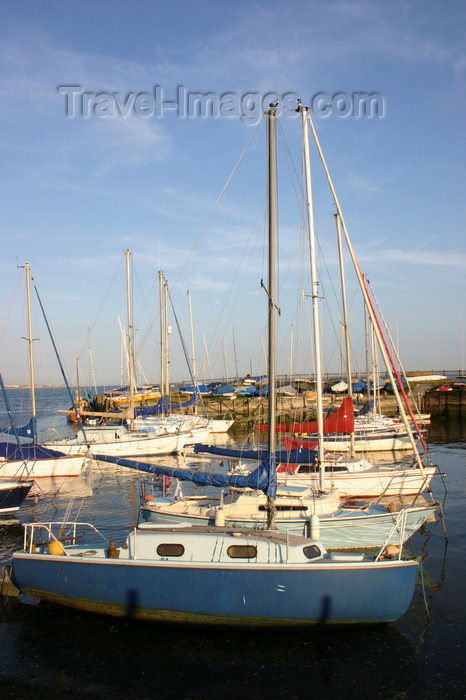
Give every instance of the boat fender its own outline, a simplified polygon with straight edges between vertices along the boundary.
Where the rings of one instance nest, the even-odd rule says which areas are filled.
[[[147,494],[144,496],[144,500],[145,502],[149,502],[155,500],[155,498],[153,494]]]
[[[224,527],[225,523],[225,518],[223,508],[219,507],[216,509],[215,518],[215,526],[218,527]]]
[[[315,540],[319,540],[320,536],[320,522],[318,516],[314,513],[311,517],[311,539]]]
[[[64,555],[65,553],[65,549],[63,545],[58,541],[57,540],[53,540],[49,543],[48,548],[48,553],[52,555],[59,556]]]
[[[398,556],[400,549],[395,545],[388,545],[384,548],[383,553],[383,557],[385,558],[389,558]]]

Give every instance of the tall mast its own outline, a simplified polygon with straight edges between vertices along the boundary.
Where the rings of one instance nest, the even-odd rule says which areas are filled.
[[[345,349],[346,369],[348,388],[348,396],[352,398],[353,394],[352,389],[352,376],[350,351],[349,332],[347,308],[345,271],[341,232],[341,225],[339,216],[337,212],[335,218],[340,276],[342,301],[343,329],[345,344]],[[354,435],[354,430],[351,434],[350,452],[352,458],[355,452]]]
[[[191,338],[192,356],[192,368],[194,384],[194,388],[197,393],[198,391],[198,384],[196,372],[195,351],[194,339],[193,322],[192,314],[191,297],[189,289],[187,292],[189,309],[190,325]],[[194,410],[197,415],[197,400],[194,409]],[[196,397],[199,398],[199,395]]]
[[[464,329],[462,326],[461,333],[461,377],[464,377]]]
[[[196,369],[195,356],[195,348],[194,341],[193,322],[192,314],[191,297],[189,289],[187,292],[189,309],[190,325],[191,340],[192,354],[192,368],[194,380],[197,381]]]
[[[378,367],[377,346],[374,328],[371,326],[372,350],[372,361],[373,403],[373,413],[375,418],[377,413],[380,413],[379,383],[378,371]]]
[[[293,324],[291,324],[290,337],[290,352],[289,377],[289,381],[290,385],[292,384],[293,372]]]
[[[164,353],[164,319],[163,296],[163,271],[159,269],[159,295],[160,317],[160,388],[161,398],[164,394],[164,385],[165,377],[164,368],[165,364]]]
[[[364,301],[364,324],[365,346],[365,359],[366,381],[366,393],[368,404],[370,401],[370,375],[369,352],[369,323],[366,303]],[[363,275],[365,283],[367,282],[367,276]]]
[[[225,339],[225,335],[223,335],[222,346],[223,351],[224,371],[224,375],[225,383],[228,384],[228,374],[227,365],[226,354]]]
[[[130,401],[130,427],[133,428],[134,412],[134,358],[132,334],[131,301],[130,278],[130,262],[131,252],[127,250],[125,251],[126,263],[127,297],[127,307],[128,329],[128,341],[129,373]]]
[[[165,390],[165,395],[169,397],[169,360],[168,337],[169,333],[168,316],[168,282],[165,280],[164,287],[164,322],[165,350],[165,383],[166,381]]]
[[[76,392],[76,396],[78,403],[80,400],[80,394],[79,375],[79,370],[78,353],[75,353],[76,367],[77,379]]]
[[[28,313],[28,334],[29,356],[30,378],[31,408],[32,418],[32,422],[34,433],[34,442],[36,438],[36,415],[35,392],[33,353],[32,326],[31,317],[30,283],[30,268],[27,260],[25,264],[26,274],[27,311]]]
[[[315,236],[314,215],[309,150],[308,124],[307,119],[308,110],[299,103],[298,111],[301,112],[303,140],[304,170],[306,189],[305,193],[306,197],[307,224],[309,241],[311,274],[313,319],[314,331],[314,346],[316,377],[316,401],[318,432],[318,448],[320,484],[320,489],[324,492],[325,486],[324,455],[323,438],[323,417],[322,384],[319,317],[318,300],[318,289],[319,283],[317,278]]]
[[[90,329],[88,329],[88,349],[89,371],[89,388],[94,387],[94,391],[97,395],[97,389],[95,379],[95,375],[94,371],[92,353],[90,341]]]
[[[276,485],[275,461],[276,437],[275,431],[276,419],[276,378],[275,355],[275,315],[276,311],[275,292],[275,277],[276,253],[275,248],[276,230],[276,168],[275,109],[273,104],[267,113],[268,119],[268,224],[268,288],[267,292],[269,301],[268,310],[268,441],[269,473],[269,484],[267,492],[267,528],[272,529],[275,525],[275,508],[274,504]]]
[[[235,379],[238,379],[238,366],[236,349],[236,345],[234,327],[232,327],[233,351],[234,350],[235,370]]]
[[[406,413],[394,375],[397,374],[397,380],[399,380],[399,376],[387,347],[366,286],[351,242],[338,199],[315,128],[309,113],[308,118],[310,123],[313,135],[327,178],[341,222],[343,231],[349,252],[363,296],[371,322],[375,331],[377,342],[380,348],[390,379],[393,388],[394,394],[402,419],[410,440],[417,463],[422,473],[424,473],[424,466],[417,447],[412,430],[408,419]],[[404,391],[403,387],[400,382],[401,392],[404,396],[407,410],[417,430],[417,423]],[[421,435],[420,439],[423,445],[426,455],[428,454],[427,448]]]

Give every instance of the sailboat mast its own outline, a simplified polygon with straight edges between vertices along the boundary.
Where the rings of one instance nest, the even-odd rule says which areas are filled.
[[[234,350],[235,370],[235,379],[238,379],[239,375],[238,374],[238,366],[236,348],[236,344],[234,328],[232,326],[233,351]]]
[[[222,347],[223,351],[224,371],[224,378],[225,384],[228,384],[228,378],[227,361],[226,356],[225,337],[225,333],[223,334]]]
[[[131,252],[128,250],[125,251],[126,263],[127,298],[128,337],[129,375],[130,401],[130,426],[133,427],[134,413],[134,357],[133,348],[132,331],[131,304],[130,275],[130,260]]]
[[[164,393],[164,322],[163,299],[163,271],[159,269],[159,299],[160,321],[160,391],[162,397]]]
[[[194,388],[197,394],[197,398],[199,398],[199,394],[197,376],[196,372],[195,349],[194,339],[193,322],[192,314],[191,297],[189,289],[187,292],[189,309],[190,325],[191,340],[192,354],[192,371],[194,383]],[[197,401],[196,401],[194,409],[195,414],[197,414]]]
[[[377,348],[377,343],[373,326],[372,328],[372,359],[373,403],[373,411],[374,417],[377,413],[381,414],[380,401],[379,378]]]
[[[320,337],[320,331],[318,301],[318,289],[319,283],[317,277],[314,217],[309,149],[309,142],[307,116],[308,110],[299,103],[298,111],[301,113],[302,121],[304,165],[306,204],[310,257],[313,319],[314,331],[314,344],[316,379],[316,399],[318,434],[318,453],[320,468],[320,488],[323,492],[325,488],[325,473],[323,468],[324,460],[323,435],[323,412]]]
[[[77,380],[76,391],[76,396],[78,403],[80,400],[80,393],[79,374],[79,368],[78,353],[75,353],[76,367]]]
[[[271,109],[268,114],[269,138],[268,165],[268,189],[269,193],[268,214],[268,232],[269,236],[268,265],[268,293],[269,297],[268,316],[268,417],[269,424],[268,437],[268,451],[270,456],[275,455],[276,443],[275,425],[276,421],[276,378],[275,355],[275,275],[276,255],[275,244],[276,234],[275,230],[276,226],[276,156],[275,133],[275,110]]]
[[[416,461],[422,473],[424,473],[424,466],[418,450],[415,439],[402,402],[394,374],[397,373],[391,358],[390,354],[385,345],[384,339],[376,316],[351,242],[338,199],[316,131],[312,120],[309,113],[307,117],[309,120],[313,135],[327,178],[341,222],[344,235],[350,255],[363,296],[370,319],[375,331],[376,336],[390,379],[393,388],[394,394],[402,419],[405,428],[407,432],[415,455]],[[406,407],[413,422],[418,431],[417,423],[409,403],[405,396]],[[421,441],[423,445],[426,455],[428,454],[426,446],[421,436]],[[404,393],[402,385],[400,385],[401,392]]]
[[[196,369],[195,356],[195,349],[194,340],[193,323],[192,314],[191,297],[189,289],[187,292],[189,309],[190,325],[191,340],[192,354],[192,368],[193,372],[194,380],[197,381]]]
[[[369,322],[368,318],[367,307],[364,302],[364,324],[365,346],[365,358],[366,380],[366,393],[368,404],[370,401],[370,375],[369,352]],[[365,282],[367,282],[367,277],[364,273],[363,277]]]
[[[32,326],[31,317],[30,283],[30,269],[29,264],[26,260],[25,266],[26,274],[27,311],[28,315],[28,333],[29,355],[30,379],[31,406],[32,422],[35,431],[36,410],[35,397],[35,390],[33,354]],[[34,438],[35,440],[35,433]]]
[[[164,344],[165,366],[165,395],[169,397],[169,357],[168,338],[169,334],[168,313],[168,283],[169,282],[165,281],[164,286]]]
[[[97,394],[97,389],[93,364],[92,352],[91,348],[90,339],[90,329],[88,329],[88,350],[89,372],[89,388],[94,387],[94,393]]]
[[[275,507],[274,503],[276,484],[275,460],[276,438],[275,430],[276,420],[276,388],[275,343],[275,316],[276,310],[275,293],[275,276],[276,254],[275,244],[276,234],[276,153],[275,123],[276,111],[272,104],[267,114],[268,118],[268,235],[268,298],[269,302],[268,309],[268,433],[269,483],[267,493],[267,528],[272,529],[275,525]]]
[[[290,361],[289,368],[290,366],[289,373],[289,382],[290,386],[292,384],[293,372],[293,324],[291,324],[290,337]]]
[[[346,368],[348,388],[348,396],[353,398],[352,383],[352,375],[350,349],[347,305],[345,272],[340,219],[338,213],[333,216],[335,217],[340,276],[342,301],[343,329],[345,345],[345,350]],[[355,452],[354,435],[354,431],[352,431],[351,436],[350,449],[351,457],[353,457]]]

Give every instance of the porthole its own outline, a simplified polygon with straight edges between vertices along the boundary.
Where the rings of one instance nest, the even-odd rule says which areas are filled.
[[[184,546],[180,544],[166,543],[162,543],[164,544],[159,544],[156,551],[159,556],[167,557],[179,557],[183,555],[185,550]]]
[[[252,545],[233,545],[228,548],[227,553],[230,558],[242,558],[246,559],[255,558],[257,555],[257,548]]]
[[[305,554],[306,558],[311,559],[321,556],[321,551],[318,546],[314,545],[310,545],[303,548],[304,556]]]

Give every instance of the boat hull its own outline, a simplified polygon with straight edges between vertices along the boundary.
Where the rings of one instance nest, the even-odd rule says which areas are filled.
[[[353,447],[355,452],[363,452],[368,453],[376,451],[382,451],[386,452],[412,450],[412,445],[410,439],[406,436],[402,436],[394,434],[377,437],[359,437],[354,440]],[[325,451],[334,452],[345,452],[351,449],[351,437],[338,436],[331,438],[328,436],[324,436],[323,446]]]
[[[130,457],[153,456],[176,453],[182,450],[189,436],[188,432],[160,435],[150,435],[138,437],[132,437],[116,430],[102,432],[102,440],[93,439],[92,432],[86,431],[90,444],[85,443],[82,439],[72,438],[67,438],[43,444],[47,447],[58,450],[68,455],[89,453],[98,460],[98,455],[107,455],[119,457]]]
[[[67,476],[72,477],[79,476],[83,471],[86,465],[87,457],[83,455],[66,455],[61,457],[46,459],[7,461],[0,461],[0,477],[17,478],[30,478],[35,479],[43,477],[54,477]]]
[[[33,482],[24,482],[5,480],[0,479],[0,514],[3,514],[15,512],[19,509],[33,485]]]
[[[211,432],[214,434],[220,434],[228,432],[229,428],[233,425],[234,419],[229,420],[223,419],[211,419],[210,423],[211,423],[212,428]]]
[[[436,467],[425,467],[423,475],[419,468],[399,469],[385,469],[380,468],[358,472],[333,471],[326,468],[326,482],[337,490],[341,498],[352,498],[356,497],[367,498],[386,496],[390,497],[415,495],[427,489],[435,475],[439,473]],[[312,488],[319,488],[319,474],[314,472],[301,472],[296,474],[287,474],[283,477],[279,474],[279,483],[285,483],[289,485],[298,486],[306,485]]]
[[[26,593],[42,599],[82,610],[135,619],[184,623],[251,625],[295,625],[392,622],[402,616],[411,602],[418,563],[394,561],[378,562],[379,566],[356,562],[350,567],[343,568],[335,562],[285,568],[245,564],[213,566],[207,563],[203,565],[105,559],[94,561],[84,555],[78,558],[22,553],[16,553],[13,558],[14,577],[18,586]]]
[[[403,530],[395,529],[389,539],[387,539],[398,515],[376,506],[367,513],[352,509],[345,509],[336,514],[327,516],[323,515],[319,516],[319,538],[325,548],[333,550],[370,548],[381,547],[385,544],[393,544],[399,547],[400,541],[405,542],[435,513],[437,506],[434,504],[430,506],[405,508],[406,518]],[[171,505],[167,504],[166,508],[155,509],[149,505],[141,506],[140,513],[142,521],[159,526],[172,526],[178,523],[186,525],[215,526],[215,509],[209,517],[193,513],[182,512],[182,505],[178,512],[170,511]],[[304,537],[311,537],[311,521],[309,515],[300,518],[280,517],[279,512],[276,516],[276,527],[281,531]],[[265,528],[267,523],[265,513],[255,517],[230,514],[224,509],[224,521],[226,527],[251,528]]]

